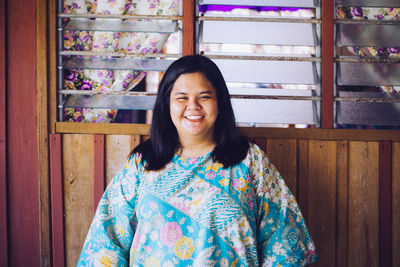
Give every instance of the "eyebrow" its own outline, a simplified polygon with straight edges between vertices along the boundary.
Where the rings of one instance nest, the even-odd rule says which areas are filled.
[[[200,92],[200,95],[205,94],[213,94],[213,92],[209,90],[204,91]],[[175,95],[187,95],[187,93],[183,92],[176,92]]]

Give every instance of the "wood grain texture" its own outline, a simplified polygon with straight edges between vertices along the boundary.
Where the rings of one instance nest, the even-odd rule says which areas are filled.
[[[379,266],[392,266],[393,255],[392,254],[392,143],[389,141],[380,141],[379,144]]]
[[[322,23],[321,28],[321,62],[322,60],[321,67],[321,89],[322,93],[321,110],[321,127],[327,129],[333,128],[333,122],[334,114],[333,110],[334,102],[333,98],[334,96],[334,35],[335,24],[334,13],[333,11],[335,6],[333,1],[321,1],[321,17]]]
[[[92,171],[93,173],[93,213],[95,213],[99,202],[105,190],[105,136],[97,134],[93,136],[93,167]]]
[[[6,2],[7,36],[7,68],[6,72],[7,78],[7,154],[7,164],[8,186],[7,190],[8,202],[8,236],[9,266],[39,266],[41,261],[40,248],[41,250],[40,239],[39,184],[37,129],[36,98],[37,74],[36,70],[37,64],[37,5],[36,1],[13,0]]]
[[[392,216],[393,214],[392,221],[392,234],[393,240],[392,238],[393,254],[393,267],[400,266],[400,142],[392,143]]]
[[[107,135],[106,138],[106,183],[108,184],[118,171],[124,166],[128,159],[128,156],[131,150],[131,136],[127,135]]]
[[[348,187],[349,171],[348,160],[349,146],[348,141],[337,141],[337,165],[336,169],[337,175],[337,202],[336,237],[336,267],[346,267],[348,260],[348,255],[347,251],[348,247],[348,204]]]
[[[51,212],[52,234],[52,266],[62,267],[65,266],[65,252],[64,225],[63,184],[62,161],[62,143],[60,134],[50,134],[50,170],[51,202]]]
[[[281,174],[289,188],[292,193],[297,197],[297,149],[296,140],[281,140],[267,139],[267,149],[266,153],[272,162],[277,168]]]
[[[337,142],[333,141],[310,141],[309,146],[309,161],[308,170],[309,174],[308,219],[308,223],[310,231],[317,248],[320,258],[314,266],[325,266],[323,267],[335,266],[335,234],[336,226],[336,170],[337,148]]]
[[[8,242],[7,209],[7,166],[6,162],[7,156],[7,150],[6,146],[7,142],[6,133],[7,118],[6,113],[6,26],[5,7],[6,9],[5,1],[0,1],[0,251],[2,251],[2,255],[0,258],[0,266],[8,266]]]
[[[249,139],[257,145],[265,152],[267,151],[267,140],[264,138],[256,138],[252,139]]]
[[[247,127],[240,127],[239,131],[246,136],[250,138],[283,139],[295,139],[318,140],[342,140],[365,141],[378,141],[383,140],[400,141],[400,130],[365,130],[333,129],[329,129],[309,128],[305,129],[295,128],[269,128]],[[150,126],[149,124],[123,124],[117,123],[113,124],[101,123],[86,123],[64,122],[56,122],[56,132],[59,133],[104,134],[132,135],[136,134],[143,135],[149,134]]]
[[[376,142],[350,142],[349,147],[349,197],[348,226],[348,266],[379,266],[379,226],[378,222],[379,214],[378,215],[379,206],[378,202],[379,196],[379,144]]]
[[[139,135],[131,135],[130,150],[132,150],[141,143],[141,136]]]
[[[298,168],[297,177],[298,175],[297,198],[298,202],[306,222],[308,222],[308,212],[309,186],[308,166],[309,164],[309,140],[297,140],[297,170]]]
[[[48,117],[48,102],[47,65],[47,0],[37,0],[37,60],[36,71],[37,81],[36,110],[37,142],[39,189],[39,214],[40,234],[41,266],[43,267],[51,265],[50,259],[51,249],[50,224],[49,220],[50,216],[49,197],[49,162]]]
[[[194,36],[194,22],[195,24],[194,16],[195,4],[195,0],[187,0],[182,2],[183,17],[182,22],[182,56],[191,55],[195,54],[194,53],[194,47],[195,43]]]
[[[75,266],[78,259],[93,216],[93,174],[92,170],[93,162],[93,135],[74,135],[63,135],[63,168],[64,184],[65,230],[66,266]]]
[[[49,104],[48,108],[49,112],[49,127],[51,133],[56,133],[57,108],[57,89],[56,85],[57,75],[57,68],[56,61],[57,57],[56,52],[56,24],[56,1],[48,1],[47,15],[49,23],[47,24],[48,30],[48,47],[47,51],[48,55],[48,90],[49,98],[48,100]]]

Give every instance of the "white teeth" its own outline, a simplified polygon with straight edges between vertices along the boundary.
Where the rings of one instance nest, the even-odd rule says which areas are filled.
[[[195,120],[203,118],[203,116],[186,116],[186,118],[191,120]]]

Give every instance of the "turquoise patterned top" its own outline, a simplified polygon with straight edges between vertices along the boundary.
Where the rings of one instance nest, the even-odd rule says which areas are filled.
[[[210,153],[202,157],[194,158],[183,158],[177,155],[161,171],[145,171],[144,163],[139,154],[134,155],[114,178],[101,199],[78,262],[78,266],[243,266],[303,266],[316,260],[315,246],[311,239],[296,201],[278,172],[260,148],[252,143],[246,157],[239,165],[224,169],[222,164],[213,162]]]

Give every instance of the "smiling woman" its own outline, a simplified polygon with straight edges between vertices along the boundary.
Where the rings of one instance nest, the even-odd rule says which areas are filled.
[[[315,248],[295,199],[276,169],[258,146],[249,142],[238,133],[228,91],[220,71],[211,60],[202,56],[197,55],[184,57],[171,64],[161,81],[154,110],[150,139],[134,149],[127,164],[113,179],[100,202],[77,266],[100,265],[106,261],[109,266],[226,266],[303,266],[317,260]]]
[[[171,118],[177,130],[179,136],[179,140],[182,146],[180,153],[182,156],[191,157],[201,156],[209,152],[214,148],[215,144],[213,139],[214,125],[217,118],[218,110],[216,91],[204,75],[198,72],[181,75],[176,81],[171,92],[170,103],[170,110]]]

